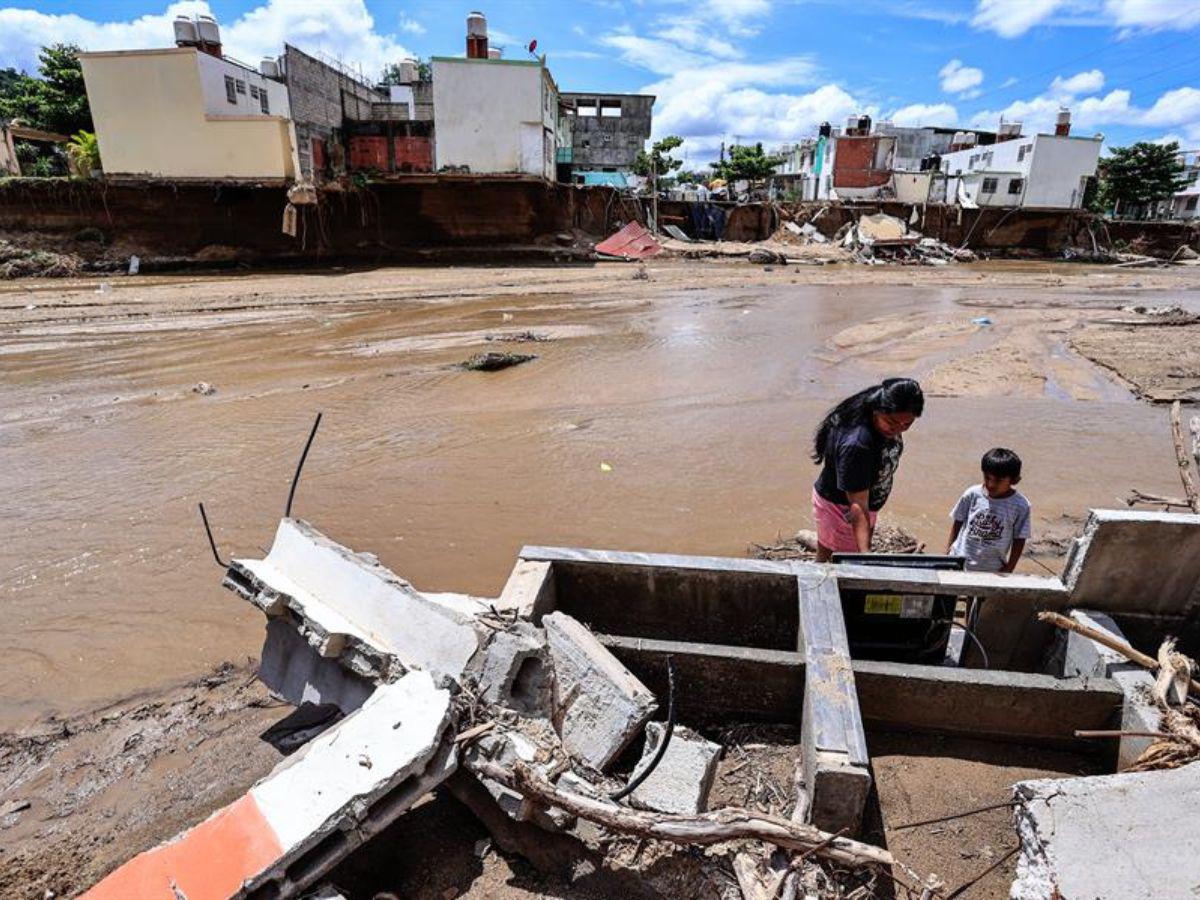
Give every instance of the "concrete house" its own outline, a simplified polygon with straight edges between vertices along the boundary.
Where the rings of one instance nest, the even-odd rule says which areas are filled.
[[[1170,208],[1169,217],[1176,219],[1195,219],[1200,218],[1200,173],[1200,151],[1186,151],[1179,154],[1180,161],[1185,165],[1185,173],[1189,179],[1187,184],[1173,195]]]
[[[1015,136],[989,146],[973,146],[943,155],[939,166],[946,180],[945,202],[959,202],[966,206],[1026,207],[1049,209],[1081,209],[1088,180],[1095,176],[1103,138],[1070,137],[1069,113],[1063,111],[1054,135]]]
[[[628,94],[563,93],[561,97],[564,116],[558,156],[558,162],[567,168],[571,181],[584,181],[588,172],[631,173],[638,154],[644,147],[651,134],[652,108],[656,98],[652,95]]]
[[[176,48],[81,53],[80,58],[104,168],[108,176],[199,178],[293,179],[299,169],[286,86],[278,80],[223,56],[216,22],[207,17],[176,20]]]

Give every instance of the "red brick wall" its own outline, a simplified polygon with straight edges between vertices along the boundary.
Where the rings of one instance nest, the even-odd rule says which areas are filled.
[[[350,138],[349,144],[349,163],[351,169],[373,169],[381,171],[389,171],[387,145],[387,138],[375,136],[358,136]]]
[[[432,142],[429,137],[404,137],[398,136],[394,139],[394,169],[398,172],[431,172],[433,168],[433,153]]]
[[[878,137],[852,138],[838,137],[836,145],[833,174],[833,187],[863,188],[880,186],[889,183],[891,173],[887,170],[873,168],[879,141]]]

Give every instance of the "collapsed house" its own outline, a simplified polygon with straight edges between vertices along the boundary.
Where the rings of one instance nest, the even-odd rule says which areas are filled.
[[[714,845],[707,854],[679,857],[698,872],[690,895],[764,897],[828,896],[809,867],[884,870],[900,896],[957,897],[933,872],[915,872],[885,848],[861,841],[874,790],[872,736],[891,732],[1080,750],[1094,754],[1106,775],[1017,782],[1011,800],[1019,857],[1011,895],[1022,900],[1188,896],[1200,879],[1198,832],[1177,826],[1200,795],[1200,765],[1131,773],[1179,712],[1154,699],[1155,677],[1112,647],[1153,646],[1169,632],[1191,647],[1200,625],[1194,594],[1200,579],[1200,516],[1096,510],[1071,550],[1063,578],[963,572],[936,558],[888,556],[823,565],[795,560],[748,560],[526,546],[497,599],[418,591],[366,553],[353,553],[299,519],[284,518],[264,559],[233,559],[223,582],[268,618],[259,678],[300,710],[323,707],[335,714],[298,740],[302,746],[241,798],[173,840],[133,858],[85,895],[94,898],[335,896],[328,872],[440,785],[478,814],[499,847],[540,864],[552,843],[637,871],[638,859],[604,853],[614,837],[629,835],[665,845]],[[714,775],[725,747],[709,739],[714,725],[731,722],[791,723],[798,730],[787,815],[712,804]],[[1065,614],[1072,627],[1059,632],[1045,618]],[[962,598],[969,598],[967,617],[953,617]],[[1099,743],[1085,736],[1098,729],[1110,738]]]

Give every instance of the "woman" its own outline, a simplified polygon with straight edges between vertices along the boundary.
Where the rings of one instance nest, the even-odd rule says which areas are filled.
[[[923,412],[924,398],[920,385],[914,379],[894,378],[860,392],[844,400],[826,414],[814,436],[813,459],[823,466],[813,488],[813,506],[818,538],[817,562],[827,562],[834,552],[869,552],[877,514],[887,500],[903,448],[902,435]]]

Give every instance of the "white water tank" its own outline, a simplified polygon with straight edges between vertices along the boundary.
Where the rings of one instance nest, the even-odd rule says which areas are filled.
[[[259,66],[260,73],[266,77],[271,78],[280,78],[280,68],[278,60],[268,57],[262,59]]]
[[[498,48],[489,47],[488,52],[488,59],[502,59],[502,50]]]
[[[476,11],[472,11],[467,18],[467,33],[469,37],[487,37],[487,23],[486,18],[482,12]]]
[[[419,66],[417,61],[412,59],[404,59],[399,64],[399,68],[400,82],[404,84],[410,84],[419,80]]]
[[[198,35],[196,23],[193,19],[185,15],[180,15],[175,18],[173,25],[176,46],[190,46],[195,45],[198,41]]]
[[[198,39],[204,43],[214,45],[221,45],[219,27],[216,21],[213,17],[205,15],[199,15],[196,21],[198,35]]]

